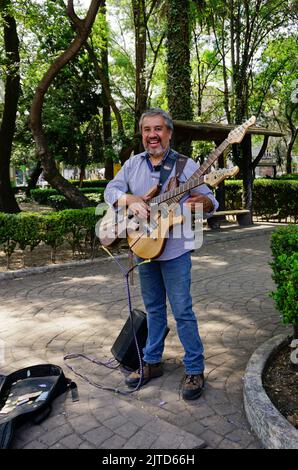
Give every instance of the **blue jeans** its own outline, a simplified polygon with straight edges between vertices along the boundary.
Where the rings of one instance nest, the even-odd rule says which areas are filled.
[[[190,294],[191,272],[191,259],[190,252],[188,252],[175,259],[160,261],[155,261],[139,266],[139,271],[142,295],[147,313],[148,337],[144,351],[144,361],[148,363],[157,363],[161,361],[164,348],[164,337],[167,326],[167,318],[166,295],[168,297],[174,317],[176,321],[178,335],[185,351],[185,355],[183,360],[186,374],[199,374],[203,372],[204,366],[203,344],[199,335],[197,321],[194,313],[192,309],[192,299]]]

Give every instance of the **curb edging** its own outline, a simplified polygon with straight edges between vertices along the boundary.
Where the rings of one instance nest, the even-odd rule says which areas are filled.
[[[286,335],[278,335],[270,339],[258,347],[251,357],[247,365],[244,377],[244,383],[243,392],[245,413],[252,429],[261,441],[264,447],[270,449],[298,449],[298,432],[275,407],[266,393],[262,383],[262,375],[267,363],[274,353],[278,351],[287,339]]]

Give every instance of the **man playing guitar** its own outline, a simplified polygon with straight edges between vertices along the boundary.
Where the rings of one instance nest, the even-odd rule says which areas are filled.
[[[166,298],[168,297],[176,323],[178,335],[185,352],[183,361],[185,369],[185,375],[182,387],[182,395],[185,400],[197,399],[201,395],[204,385],[204,358],[203,345],[199,334],[197,320],[192,308],[192,300],[190,292],[191,276],[191,250],[194,248],[181,230],[181,237],[177,238],[170,232],[161,254],[149,263],[139,265],[139,272],[142,295],[147,314],[148,336],[144,352],[143,375],[141,385],[146,384],[150,380],[163,374],[161,362],[164,348],[164,339],[167,326],[167,313]],[[161,193],[165,192],[169,181],[175,174],[175,163],[168,167],[171,161],[179,155],[169,146],[173,130],[173,122],[169,115],[164,111],[158,108],[153,108],[145,112],[140,118],[140,130],[145,151],[128,159],[115,177],[107,186],[104,196],[107,203],[116,210],[124,206],[128,208],[132,214],[141,220],[147,220],[150,214],[150,209],[147,196],[143,196],[150,188],[160,182],[160,174],[162,165],[169,173],[167,179],[162,183]],[[202,204],[205,217],[210,217],[218,207],[218,203],[207,185],[202,184],[184,195],[179,202],[182,206],[184,202],[193,209],[197,203]],[[179,183],[185,183],[198,169],[198,165],[189,157],[179,178]],[[130,387],[136,387],[140,381],[141,370],[130,373],[126,380],[126,384]]]

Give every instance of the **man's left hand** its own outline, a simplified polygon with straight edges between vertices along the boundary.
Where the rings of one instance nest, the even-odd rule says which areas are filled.
[[[199,203],[203,204],[203,208],[204,212],[208,213],[212,211],[214,208],[213,204],[209,197],[199,194],[191,196],[187,199],[186,204],[191,206],[191,210],[194,211],[195,211],[195,204],[198,203]]]

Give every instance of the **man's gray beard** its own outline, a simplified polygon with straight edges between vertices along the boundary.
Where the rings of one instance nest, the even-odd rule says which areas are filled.
[[[155,149],[150,151],[146,149],[148,152],[150,156],[154,156],[156,157],[160,156],[164,154],[166,150],[166,146],[164,149],[160,143],[160,148]]]

